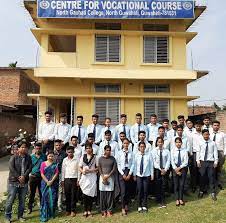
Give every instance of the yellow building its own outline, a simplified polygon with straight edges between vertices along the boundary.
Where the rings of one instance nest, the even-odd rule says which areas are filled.
[[[133,124],[136,112],[142,113],[147,123],[150,113],[156,113],[160,120],[164,118],[175,119],[179,114],[188,115],[187,102],[196,98],[187,95],[187,84],[198,79],[208,72],[187,70],[186,66],[186,45],[198,34],[186,31],[204,11],[205,7],[195,7],[195,17],[191,19],[99,19],[53,18],[38,18],[36,1],[26,0],[24,5],[29,12],[37,28],[30,29],[40,45],[40,55],[39,66],[26,72],[40,85],[40,93],[28,95],[38,100],[39,119],[43,119],[45,110],[54,110],[55,121],[58,121],[60,112],[67,112],[72,122],[75,115],[84,115],[84,125],[90,124],[92,114],[96,113],[100,115],[100,119],[102,123],[105,116],[112,118],[113,124],[118,123],[121,112],[127,114],[129,123]]]

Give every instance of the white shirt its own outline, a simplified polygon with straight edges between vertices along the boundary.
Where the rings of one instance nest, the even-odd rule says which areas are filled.
[[[226,154],[226,147],[225,134],[223,132],[219,131],[216,133],[215,142],[217,146],[218,151],[223,151],[225,156]],[[210,139],[213,140],[215,135],[215,134],[213,131],[210,135]]]
[[[82,154],[82,146],[78,144],[77,145],[76,147],[72,145],[74,148],[74,157],[76,157],[77,159],[77,157],[81,158]]]
[[[158,129],[161,125],[158,123],[154,124],[150,123],[147,125],[148,137],[147,136],[149,142],[150,141],[155,141],[153,140],[157,137],[158,133]]]
[[[123,142],[119,139],[118,143],[119,151],[122,150],[123,146]],[[133,151],[132,143],[130,143],[129,146],[129,151]]]
[[[176,169],[177,168],[178,160],[179,150],[178,148],[174,148],[176,149],[171,150],[171,164],[173,169]],[[180,150],[181,160],[181,165],[179,167],[183,168],[188,166],[188,154],[186,149],[182,148]]]
[[[109,127],[103,127],[101,131],[101,141],[104,141],[105,139],[105,131],[110,130],[111,132],[112,138],[111,136],[112,140],[115,140],[116,138],[115,129],[111,126]]]
[[[167,138],[170,140],[176,136],[178,136],[177,131],[173,129],[170,129],[167,133]]]
[[[66,177],[66,179],[69,178],[77,178],[78,180],[79,176],[79,165],[80,157],[74,157],[71,159],[70,160],[67,156],[66,158],[64,158],[62,165],[62,180],[63,182]]]
[[[208,129],[210,134],[211,133],[213,132],[213,129],[211,125],[207,126],[205,124],[202,126],[202,130],[207,129]]]
[[[137,143],[139,141],[138,134],[139,133],[138,130],[139,128],[137,123],[136,123],[131,127],[130,132],[130,134],[131,140],[133,144]],[[140,124],[140,131],[145,131],[146,133],[146,139],[148,136],[148,134],[146,126],[142,124]]]
[[[96,155],[98,154],[99,146],[98,146],[94,143],[92,144],[93,154]],[[82,149],[82,155],[86,154],[85,146],[83,146]]]
[[[47,122],[40,123],[40,124],[38,132],[38,140],[49,140],[53,141],[54,139],[54,133],[55,123],[51,121],[52,122],[47,123]]]
[[[119,150],[118,143],[115,141],[111,140],[110,139],[109,144],[111,147],[111,156],[117,157],[117,154]],[[101,142],[99,147],[98,156],[99,157],[103,156],[104,154],[104,148],[107,144],[108,146],[108,144],[107,140],[105,140]]]
[[[191,138],[192,134],[195,132],[195,128],[192,127],[190,130],[187,126],[184,128],[184,132],[183,133],[189,138]]]
[[[199,145],[200,143],[203,139],[202,133],[201,132],[197,132],[196,130],[192,133],[191,138],[191,142],[192,152],[196,152],[195,153],[199,150]]]
[[[168,139],[166,136],[162,139],[164,139],[164,148],[170,150],[170,145],[171,141],[169,140]],[[152,148],[156,148],[156,141],[158,136],[159,138],[159,135],[153,139],[153,141]]]
[[[145,153],[150,153],[152,149],[152,145],[146,140],[143,142],[146,144]],[[137,153],[139,153],[139,143],[142,141],[138,141],[134,146],[133,151],[134,156],[136,156]]]
[[[80,126],[80,130],[81,140],[80,145],[86,144],[85,143],[87,139],[87,135],[86,128],[84,126]],[[78,137],[79,130],[79,126],[77,125],[76,125],[72,127],[71,130],[70,136],[76,136]]]
[[[162,159],[163,157],[162,161],[164,162],[162,162],[164,170],[167,171],[169,170],[170,166],[171,159],[170,158],[170,152],[167,148],[166,150],[163,146],[162,153]],[[160,165],[160,151],[159,147],[155,147],[157,148],[154,148],[151,152],[153,160],[155,170],[156,169],[157,169],[161,170]]]
[[[186,149],[188,153],[189,152],[191,154],[192,154],[192,150],[191,145],[188,139],[185,135],[186,134],[183,134],[181,140],[182,138],[182,148]],[[170,148],[170,150],[171,150],[175,148],[176,148],[175,139],[179,136],[174,137],[171,141]]]
[[[54,134],[55,135],[55,139],[57,139],[62,140],[64,144],[68,143],[69,142],[70,134],[71,127],[68,123],[62,124],[64,123],[59,123],[55,125]]]
[[[197,162],[204,161],[206,151],[207,143],[208,141],[208,146],[207,161],[213,161],[216,165],[218,162],[218,152],[217,148],[216,143],[209,139],[210,140],[206,141],[204,139],[200,142],[199,147],[199,149],[196,154],[197,154],[196,156],[196,160]]]
[[[96,124],[95,137],[95,143],[99,143],[101,140],[101,133],[103,126],[102,126],[98,124]],[[94,124],[90,124],[89,126],[88,124],[87,131],[87,136],[89,133],[93,133],[94,131]]]
[[[124,125],[122,124],[120,124],[115,127],[116,141],[119,141],[120,139],[120,133],[123,132],[124,132]],[[132,128],[128,125],[125,125],[126,139],[127,137],[130,141],[130,128]]]
[[[133,154],[132,152],[128,150],[128,164],[125,163],[126,153],[124,149],[119,151],[116,158],[118,170],[121,175],[124,175],[124,172],[122,172],[126,169],[124,168],[128,168],[130,170],[129,174],[132,175],[132,170],[133,158]]]

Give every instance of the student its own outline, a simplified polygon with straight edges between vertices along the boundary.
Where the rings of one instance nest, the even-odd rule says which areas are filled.
[[[219,187],[222,191],[223,187],[223,180],[222,182],[223,176],[223,167],[225,162],[226,150],[226,146],[225,135],[224,133],[220,131],[220,122],[218,121],[213,121],[212,125],[213,131],[210,135],[210,139],[214,141],[216,144],[218,151],[218,161],[217,172],[216,176],[218,188]]]
[[[139,132],[141,131],[145,131],[146,135],[147,135],[147,130],[146,126],[142,124],[142,117],[141,113],[137,113],[136,116],[136,123],[132,126],[130,130],[130,134],[131,140],[134,146],[139,140]]]
[[[123,143],[124,139],[126,139],[125,133],[123,132],[122,131],[119,135],[118,145],[119,151],[123,149]],[[129,150],[132,151],[132,145],[130,142],[129,146]]]
[[[132,167],[131,169],[133,162],[133,154],[131,150],[129,150],[129,143],[130,145],[129,139],[125,138],[123,141],[123,148],[118,153],[116,161],[117,161],[117,165],[119,173],[119,179],[121,200],[122,210],[122,216],[123,216],[127,215],[128,211],[128,206],[130,198],[131,187],[132,187],[131,183]]]
[[[134,146],[133,150],[133,154],[136,156],[137,153],[139,153],[139,144],[140,142],[144,142],[146,146],[145,149],[145,153],[150,153],[152,149],[152,148],[151,144],[147,141],[146,136],[146,132],[144,131],[140,131],[139,134],[139,140]]]
[[[191,138],[192,133],[195,131],[194,125],[191,119],[186,119],[186,126],[184,128],[184,134],[189,138]]]
[[[89,133],[88,136],[88,140],[87,138],[86,144],[88,144],[92,145],[92,147],[93,151],[92,151],[94,155],[97,155],[99,150],[99,146],[96,145],[94,141],[94,134],[93,133]],[[86,152],[85,145],[82,150],[82,151],[83,156]]]
[[[102,126],[98,124],[99,116],[97,114],[93,114],[92,117],[92,124],[88,125],[87,130],[87,136],[89,133],[93,133],[94,137],[95,144],[96,143],[99,147],[99,145],[101,141],[101,136],[102,128],[103,128]]]
[[[119,141],[120,137],[120,133],[122,132],[126,135],[124,136],[130,140],[130,126],[126,124],[127,120],[127,115],[125,114],[121,114],[120,119],[120,124],[115,127],[116,139],[116,141]]]
[[[203,197],[203,192],[205,188],[206,184],[206,179],[205,181],[206,175],[206,173],[208,177],[211,194],[212,199],[215,201],[217,200],[216,196],[215,181],[215,169],[217,168],[218,162],[218,153],[216,143],[210,139],[210,137],[209,130],[205,129],[203,130],[202,131],[203,139],[204,139],[199,145],[199,149],[197,152],[197,159],[196,157],[197,164],[198,168],[199,166],[199,171],[201,176],[200,181],[200,191],[198,197],[201,198]]]
[[[162,126],[161,125],[158,129],[158,134],[156,135],[158,136],[152,139],[154,140],[153,143],[154,141],[152,148],[155,148],[156,146],[156,144],[157,138],[161,137],[162,139],[163,137],[164,143],[164,148],[169,150],[170,148],[170,139],[169,141],[165,133],[165,128]]]
[[[162,122],[162,126],[164,127],[165,131],[165,135],[167,138],[167,134],[169,130],[170,132],[169,123],[169,119],[163,119]]]
[[[78,137],[76,136],[72,136],[71,139],[71,143],[70,144],[74,149],[74,156],[79,157],[83,156],[82,155],[82,147],[79,143],[78,145]]]
[[[43,146],[43,153],[45,154],[49,149],[52,150],[53,150],[54,146],[54,134],[55,124],[52,120],[52,112],[48,111],[46,111],[45,114],[45,122],[41,123],[40,123],[38,131],[38,140],[42,142]]]
[[[159,207],[161,208],[165,208],[166,207],[165,200],[165,191],[167,187],[168,176],[168,172],[170,167],[170,153],[168,149],[165,149],[164,144],[164,139],[161,137],[157,137],[156,142],[156,146],[151,152],[153,160],[154,166],[154,171],[156,199],[157,203],[159,203]]]
[[[86,151],[82,158],[80,160],[79,167],[81,174],[81,178],[79,182],[80,187],[83,194],[83,198],[84,212],[83,216],[86,217],[92,216],[92,206],[95,195],[96,197],[97,191],[97,185],[96,183],[97,179],[98,165],[98,161],[96,156],[93,152],[92,144],[86,143],[85,146],[85,151]]]
[[[185,205],[185,203],[183,199],[184,189],[186,179],[188,162],[188,156],[187,149],[183,147],[182,146],[182,138],[180,137],[176,137],[175,140],[175,149],[171,150],[171,163],[173,170],[174,190],[176,201],[176,206],[183,205]]]
[[[77,197],[76,197],[78,189],[79,170],[79,166],[80,156],[74,156],[74,146],[70,146],[66,148],[67,153],[67,157],[63,159],[62,168],[62,179],[61,183],[65,193],[66,203],[66,216],[76,217],[76,207]]]
[[[41,183],[42,177],[41,179],[40,169],[42,162],[46,161],[46,155],[42,153],[42,144],[40,143],[36,143],[35,145],[34,152],[31,156],[32,164],[32,170],[30,174],[29,180],[29,184],[30,192],[28,206],[28,214],[30,214],[32,213],[32,209],[34,204],[34,200],[37,189],[38,189],[40,202],[41,203],[42,194],[41,191]]]
[[[204,130],[205,129],[209,130],[209,133],[212,133],[213,131],[213,129],[211,125],[210,124],[210,117],[208,116],[204,116],[203,121],[203,125],[202,129]]]
[[[111,217],[112,215],[114,199],[115,179],[116,181],[114,174],[116,173],[117,169],[117,164],[115,159],[111,154],[111,146],[107,145],[104,148],[104,155],[99,158],[98,164],[99,168],[98,168],[100,176],[99,180],[100,200],[100,205],[102,216],[103,217]]]
[[[19,221],[23,221],[27,220],[24,217],[25,200],[28,189],[28,185],[29,175],[32,169],[32,163],[30,155],[28,155],[28,146],[26,142],[20,142],[18,146],[19,147],[18,152],[18,154],[16,155],[11,156],[9,162],[9,167],[8,188],[8,196],[6,202],[5,210],[5,214],[6,222],[12,222],[12,207],[15,199],[18,194],[19,204],[17,214],[18,219]]]
[[[177,117],[178,121],[178,125],[180,125],[184,127],[185,127],[185,119],[184,115],[180,115]]]
[[[104,140],[100,143],[100,145],[98,153],[98,157],[100,157],[104,155],[105,151],[105,149],[104,149],[106,145],[109,145],[111,148],[111,156],[116,157],[117,157],[117,152],[118,154],[119,148],[117,142],[112,140],[112,132],[110,130],[106,130],[105,132],[105,136]]]
[[[153,162],[152,157],[150,153],[145,153],[146,144],[144,142],[140,142],[139,145],[139,151],[134,158],[133,166],[132,167],[134,179],[137,183],[138,199],[138,211],[139,213],[148,211],[147,204],[148,193],[148,189],[150,178],[152,179],[150,180],[154,180],[154,175]]]
[[[174,121],[171,121],[172,130],[171,128],[167,133],[167,137],[169,140],[174,139],[172,138],[178,136],[177,133],[177,124],[178,124],[176,120],[172,120]]]
[[[41,184],[41,188],[42,198],[40,206],[40,220],[41,222],[45,222],[55,217],[55,212],[57,207],[58,189],[58,183],[59,185],[58,176],[59,172],[58,168],[58,164],[54,162],[54,155],[53,151],[49,150],[47,154],[47,161],[46,161],[41,164],[40,171],[42,179]]]
[[[196,121],[195,125],[195,129],[191,136],[191,141],[192,155],[190,158],[190,168],[189,166],[191,181],[191,188],[193,193],[195,192],[199,184],[199,170],[197,166],[196,158],[197,156],[196,154],[199,149],[199,145],[202,140],[203,140],[202,131],[202,122],[200,121]]]
[[[77,125],[76,125],[71,128],[71,132],[70,134],[71,138],[73,136],[77,136],[78,138],[78,145],[79,143],[82,147],[85,144],[87,136],[87,131],[85,127],[83,125],[83,116],[77,116]]]
[[[157,122],[157,116],[156,114],[152,114],[150,117],[150,122],[147,126],[148,136],[148,142],[152,145],[158,134],[158,129],[161,125],[158,123]]]
[[[106,127],[102,128],[101,135],[101,141],[104,141],[105,139],[105,133],[107,130],[111,131],[112,140],[116,141],[114,140],[116,140],[116,135],[114,127],[111,126],[111,118],[105,118],[105,126]]]

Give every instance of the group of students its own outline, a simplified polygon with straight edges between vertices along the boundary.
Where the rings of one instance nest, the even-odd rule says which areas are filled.
[[[150,116],[150,123],[146,125],[142,124],[142,117],[141,113],[136,113],[136,122],[132,127],[127,124],[127,116],[123,113],[120,118],[120,124],[115,127],[111,126],[111,118],[105,118],[105,126],[98,125],[98,115],[94,114],[92,118],[92,123],[86,129],[83,125],[83,116],[77,116],[77,124],[71,128],[64,113],[60,115],[60,123],[56,124],[52,120],[52,112],[45,112],[45,122],[39,125],[38,140],[31,155],[28,154],[28,145],[24,141],[19,144],[18,153],[12,156],[9,162],[9,173],[8,196],[5,212],[6,219],[11,222],[12,205],[17,194],[19,199],[18,218],[21,222],[25,220],[23,216],[25,205],[25,197],[29,188],[28,214],[32,212],[36,192],[38,188],[40,201],[40,219],[43,223],[55,216],[56,210],[61,212],[63,207],[62,203],[65,198],[66,216],[76,216],[76,206],[79,190],[82,194],[82,201],[84,208],[84,217],[92,216],[92,206],[94,201],[100,206],[100,210],[103,217],[110,217],[117,202],[121,201],[122,215],[128,215],[130,201],[137,193],[138,212],[148,212],[148,194],[154,195],[160,208],[166,207],[165,196],[173,188],[176,202],[176,206],[185,205],[184,196],[184,191],[190,188],[194,192],[199,188],[198,197],[202,198],[205,192],[210,189],[212,199],[216,202],[216,186],[223,190],[222,179],[222,169],[224,164],[226,152],[226,145],[224,133],[220,131],[220,121],[213,121],[211,126],[209,117],[205,117],[203,121],[198,121],[194,124],[190,119],[185,120],[183,115],[178,116],[178,121],[173,120],[169,129],[169,119],[162,120],[162,124],[157,123],[157,116],[154,114]],[[187,175],[188,171],[190,175],[190,182],[188,182]]]

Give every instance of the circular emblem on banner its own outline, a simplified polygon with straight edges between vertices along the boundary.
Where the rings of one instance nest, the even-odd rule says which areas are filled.
[[[183,4],[183,8],[186,10],[191,10],[193,6],[191,2],[184,2]]]
[[[50,5],[50,3],[48,1],[44,0],[42,0],[39,5],[40,7],[40,8],[44,9],[48,9]]]

